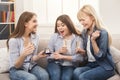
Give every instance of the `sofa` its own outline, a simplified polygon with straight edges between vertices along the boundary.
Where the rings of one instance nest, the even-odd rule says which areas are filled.
[[[116,74],[107,80],[120,80],[120,38],[118,39],[119,38],[115,38],[114,40],[113,38],[113,43],[111,47],[111,52],[115,65],[116,71],[115,69],[116,73]],[[1,65],[3,65],[4,69],[6,67],[8,69],[5,69],[7,71],[0,72],[0,80],[11,80],[9,79],[8,64],[8,59],[6,60],[6,64],[2,64],[1,63],[2,62],[4,61],[0,61],[0,67],[1,69]],[[48,41],[48,39],[41,39],[39,45],[39,51],[40,51],[46,47],[47,47]],[[38,63],[41,67],[45,68],[47,64],[47,60],[44,58],[43,58],[39,60]],[[5,48],[6,46],[5,47],[6,41],[4,40],[0,40],[0,50],[3,50],[1,49],[6,50]],[[5,51],[1,51],[0,54],[1,56],[1,53],[8,54],[6,51],[4,52]],[[7,66],[4,67],[4,65],[8,65]],[[2,56],[5,57],[6,55]],[[2,58],[4,59],[6,58]],[[8,57],[8,55],[7,56]]]

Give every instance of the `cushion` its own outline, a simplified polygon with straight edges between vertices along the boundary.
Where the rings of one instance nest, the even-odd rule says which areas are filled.
[[[120,80],[120,76],[117,74],[115,74],[115,75],[111,77],[108,79],[106,80]]]
[[[110,52],[112,56],[114,63],[116,63],[120,62],[120,50],[119,50],[116,48],[112,46],[110,48]]]
[[[0,48],[5,48],[6,46],[6,40],[0,40]]]
[[[0,80],[10,80],[9,75],[9,73],[4,73],[0,74]]]
[[[115,63],[115,66],[118,73],[120,74],[120,50],[119,50],[116,48],[111,46],[110,48],[110,52],[112,56]]]
[[[7,51],[7,48],[0,48],[0,73],[7,72],[8,72],[9,68],[9,55]]]
[[[117,70],[120,75],[120,63],[119,61],[116,65]]]

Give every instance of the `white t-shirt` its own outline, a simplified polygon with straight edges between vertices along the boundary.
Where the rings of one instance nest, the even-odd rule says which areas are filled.
[[[88,60],[89,62],[93,62],[96,61],[94,57],[91,52],[90,47],[90,36],[88,36],[87,49]]]

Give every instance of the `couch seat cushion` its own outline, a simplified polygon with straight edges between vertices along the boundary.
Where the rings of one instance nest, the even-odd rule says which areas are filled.
[[[108,79],[106,80],[120,80],[120,75],[116,74],[115,75],[111,77]]]
[[[9,73],[4,73],[0,74],[0,80],[10,80],[9,77]]]

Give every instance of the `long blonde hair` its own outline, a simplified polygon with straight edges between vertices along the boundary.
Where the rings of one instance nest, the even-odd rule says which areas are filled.
[[[78,11],[77,16],[77,17],[79,21],[82,17],[82,13],[84,13],[88,15],[88,16],[92,16],[94,18],[95,24],[97,29],[101,29],[105,27],[104,26],[101,20],[98,16],[94,8],[90,5],[85,5]],[[109,46],[112,42],[112,39],[110,34],[108,32],[109,44]]]

